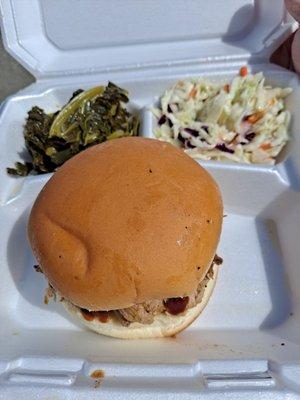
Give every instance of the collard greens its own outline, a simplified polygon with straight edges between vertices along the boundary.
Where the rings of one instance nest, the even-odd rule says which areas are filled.
[[[46,114],[43,110],[36,106],[29,111],[24,130],[25,144],[32,160],[24,163],[16,162],[14,168],[7,168],[7,172],[14,175],[25,176],[32,171],[40,174],[54,171],[67,160],[81,151],[93,145],[112,139],[128,136],[138,135],[139,121],[138,117],[128,112],[124,104],[129,101],[127,92],[110,82],[106,87],[101,86],[85,91],[79,90],[74,93],[68,104],[59,111],[53,114]]]

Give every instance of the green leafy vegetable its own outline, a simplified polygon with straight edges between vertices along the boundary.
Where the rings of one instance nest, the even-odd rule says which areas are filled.
[[[20,162],[16,162],[15,164],[15,168],[7,168],[7,172],[12,175],[21,176],[27,176],[33,168],[33,167],[32,163],[26,162],[24,164]]]
[[[68,104],[63,107],[60,111],[53,114],[47,114],[38,107],[33,107],[28,113],[28,117],[24,129],[25,145],[33,161],[24,163],[17,162],[14,168],[7,168],[7,172],[12,175],[25,176],[33,170],[37,173],[43,173],[52,172],[74,155],[91,146],[108,140],[128,136],[138,135],[139,121],[138,117],[129,113],[124,105],[129,101],[127,92],[110,82],[106,87],[99,86],[86,91],[78,90],[74,93]]]

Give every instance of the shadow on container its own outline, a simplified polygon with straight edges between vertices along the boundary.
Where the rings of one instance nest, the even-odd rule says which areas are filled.
[[[263,219],[257,216],[256,225],[257,233],[261,248],[265,269],[272,305],[272,309],[260,326],[261,329],[271,329],[284,323],[289,316],[291,309],[290,291],[288,285],[285,274],[280,245],[277,233],[276,224],[270,219]]]
[[[289,270],[297,265],[297,254],[299,254],[299,224],[297,216],[299,215],[300,193],[289,190],[286,190],[276,198],[257,216],[256,221],[257,234],[260,244],[265,266],[266,275],[269,286],[269,290],[272,302],[272,309],[261,325],[261,329],[271,329],[279,326],[286,322],[293,315],[292,292],[291,286],[295,283],[290,281]],[[295,263],[291,265],[284,264],[284,257],[277,228],[279,223],[285,225],[281,225],[280,233],[285,236],[289,243],[289,249],[284,250],[290,252],[292,247],[294,253]],[[289,220],[285,221],[285,216],[289,216]]]
[[[56,303],[50,299],[49,303],[45,305],[44,298],[48,284],[43,274],[35,271],[34,266],[36,263],[31,250],[27,236],[27,224],[30,210],[29,208],[24,211],[16,222],[9,238],[7,248],[7,258],[10,271],[16,287],[21,296],[29,303],[33,306],[44,310],[47,312],[51,312],[58,313],[78,327],[82,328],[82,325],[78,324],[68,315],[63,306],[58,303]]]

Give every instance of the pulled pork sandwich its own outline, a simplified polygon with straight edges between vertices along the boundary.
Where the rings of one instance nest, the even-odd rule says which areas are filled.
[[[105,335],[120,338],[148,338],[174,335],[190,325],[204,308],[214,287],[220,258],[215,256],[220,235],[223,215],[222,199],[217,185],[210,175],[191,158],[170,144],[156,140],[136,137],[116,139],[92,147],[73,157],[58,170],[43,188],[33,206],[29,220],[28,233],[32,248],[41,269],[49,281],[51,292],[56,295],[68,311],[92,330]]]

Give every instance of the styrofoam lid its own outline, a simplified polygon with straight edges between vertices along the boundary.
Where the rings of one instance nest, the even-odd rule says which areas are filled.
[[[282,0],[213,0],[208,1],[200,0],[63,0],[0,0],[2,8],[2,28],[5,45],[12,55],[36,76],[60,75],[70,73],[76,74],[113,69],[133,68],[183,62],[218,60],[264,54],[271,43],[289,28],[290,24],[285,21],[285,14]]]

